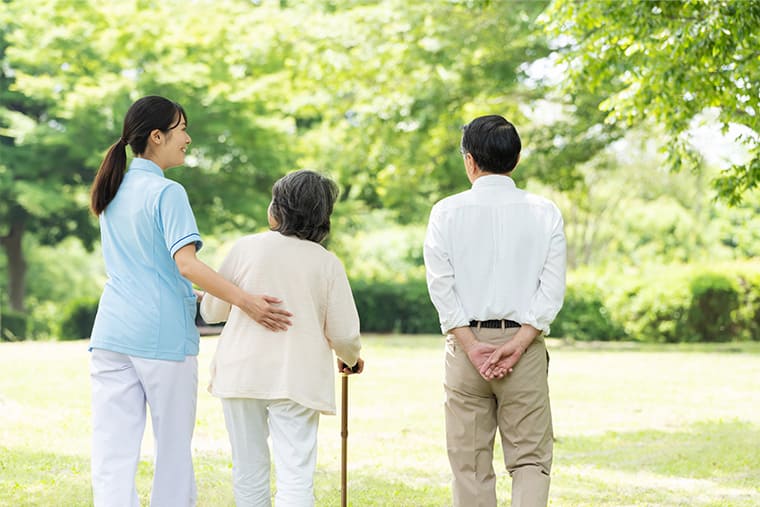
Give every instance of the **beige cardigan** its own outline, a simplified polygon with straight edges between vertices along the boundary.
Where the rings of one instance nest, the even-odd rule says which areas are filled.
[[[288,399],[326,414],[335,414],[335,397],[334,388],[337,368],[331,349],[347,364],[354,365],[360,356],[359,319],[346,273],[338,258],[319,244],[269,231],[242,238],[235,244],[219,269],[221,275],[250,293],[274,296],[283,300],[282,307],[293,313],[288,331],[273,332],[255,322],[237,308],[208,294],[201,300],[201,316],[209,323],[226,321],[211,367],[211,383],[208,390],[216,397],[230,398]]]

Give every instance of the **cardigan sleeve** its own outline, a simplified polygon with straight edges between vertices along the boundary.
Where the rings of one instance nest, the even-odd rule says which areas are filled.
[[[343,362],[350,366],[354,366],[360,356],[361,345],[360,340],[360,323],[358,314],[349,282],[342,264],[336,257],[332,272],[332,276],[328,288],[325,325],[325,335],[336,354]]]

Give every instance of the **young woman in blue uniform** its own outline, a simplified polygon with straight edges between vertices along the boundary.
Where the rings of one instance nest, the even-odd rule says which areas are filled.
[[[92,477],[94,506],[140,506],[134,480],[146,418],[146,404],[150,409],[155,442],[155,466],[151,506],[195,506],[196,491],[191,452],[197,398],[199,334],[195,326],[196,296],[191,283],[240,308],[253,319],[271,330],[287,329],[290,314],[277,306],[282,302],[275,297],[251,295],[224,279],[195,256],[203,244],[185,190],[180,184],[164,177],[165,169],[182,165],[191,139],[187,131],[187,117],[181,105],[159,96],[145,96],[134,103],[126,114],[120,139],[111,146],[95,177],[91,194],[91,209],[99,217],[103,254],[108,278],[102,294],[90,342],[93,428]],[[136,155],[127,169],[126,146]]]

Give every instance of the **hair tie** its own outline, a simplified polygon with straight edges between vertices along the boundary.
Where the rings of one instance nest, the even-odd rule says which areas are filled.
[[[125,138],[121,136],[118,142],[126,146],[129,144]]]

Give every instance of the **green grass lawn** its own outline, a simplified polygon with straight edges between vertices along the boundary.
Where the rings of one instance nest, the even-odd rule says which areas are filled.
[[[550,381],[556,440],[550,506],[760,506],[760,344],[709,346],[567,345],[551,343]],[[350,380],[349,463],[349,504],[356,506],[449,506],[449,473],[444,443],[442,373],[443,345],[440,337],[369,337],[364,338],[365,373]],[[90,402],[87,343],[81,342],[0,343],[0,506],[86,506],[91,504],[89,477]],[[230,454],[220,404],[205,391],[208,365],[217,339],[203,338],[199,360],[201,379],[194,455],[200,506],[233,506]],[[321,417],[316,493],[318,506],[339,506],[339,417]],[[137,486],[145,506],[148,502],[152,472],[151,460],[152,436],[145,439]],[[498,448],[494,464],[499,472],[498,491],[501,505],[509,505],[509,484]]]

